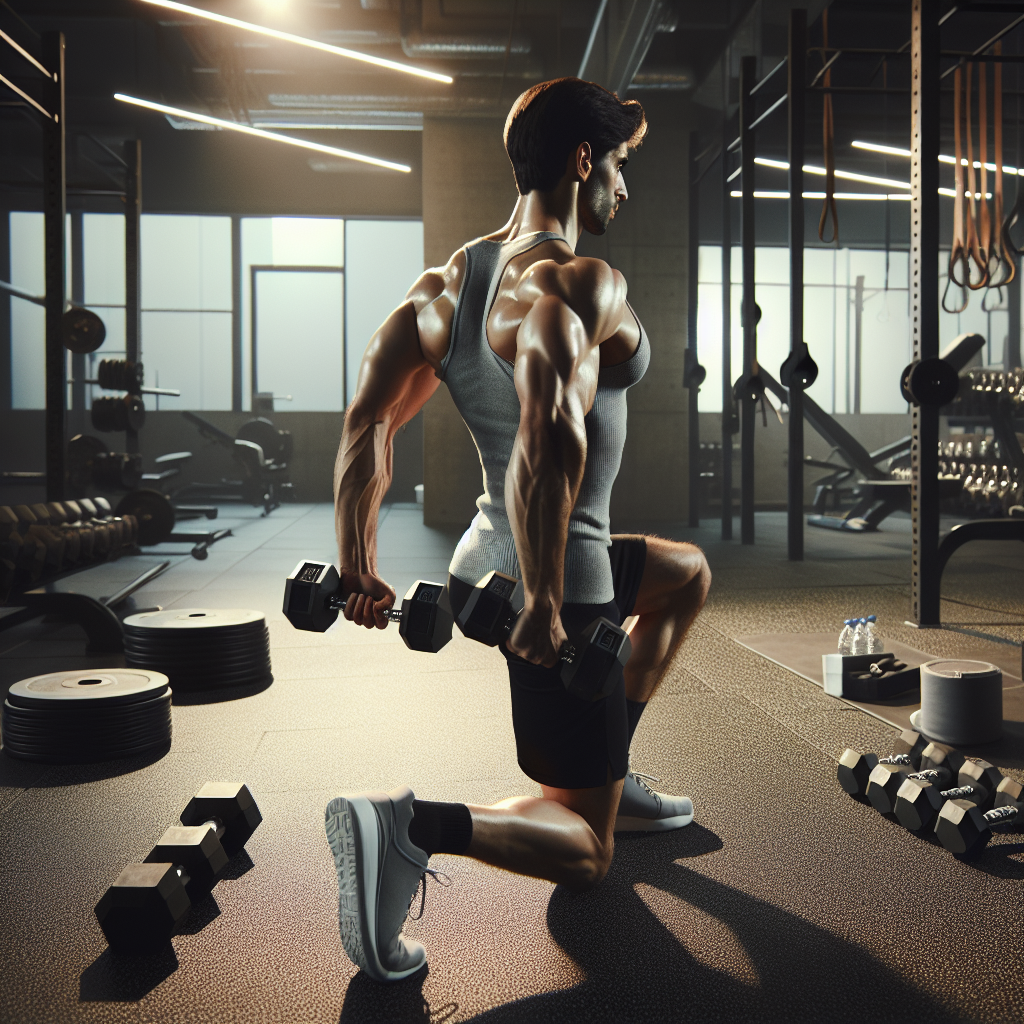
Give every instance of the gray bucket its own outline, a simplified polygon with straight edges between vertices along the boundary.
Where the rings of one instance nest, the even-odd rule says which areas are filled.
[[[932,661],[921,665],[921,698],[920,729],[928,738],[954,745],[974,745],[993,741],[1001,737],[1003,716],[1002,695],[1002,672],[996,667],[986,662],[950,659]]]

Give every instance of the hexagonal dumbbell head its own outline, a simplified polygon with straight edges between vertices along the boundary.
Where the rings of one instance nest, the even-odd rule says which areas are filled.
[[[973,758],[967,758],[959,769],[957,785],[962,786],[969,786],[984,789],[988,798],[984,801],[973,801],[984,810],[991,806],[991,801],[1003,779],[1002,773],[994,766],[985,760]]]
[[[413,650],[436,653],[448,643],[452,636],[454,619],[448,598],[447,588],[440,584],[417,580],[403,598],[399,631],[406,645]]]
[[[338,619],[339,610],[333,607],[331,599],[340,591],[340,579],[337,569],[330,563],[308,560],[299,563],[287,579],[282,611],[296,629],[324,632]]]
[[[894,810],[895,815],[902,825],[912,832],[924,832],[933,824],[938,811],[947,798],[942,791],[950,779],[949,771],[942,769],[937,770],[926,770],[909,775],[898,790]]]
[[[871,772],[878,763],[878,756],[872,753],[864,754],[851,748],[847,748],[840,759],[837,771],[837,778],[843,790],[853,797],[861,800],[865,799],[865,793]]]
[[[1008,777],[1004,777],[997,788],[994,803],[995,807],[1024,805],[1024,785]]]
[[[933,742],[928,744],[922,752],[920,764],[921,769],[933,769],[944,768],[948,770],[955,776],[966,759],[963,755],[949,747]]]
[[[950,800],[941,808],[935,827],[936,836],[944,847],[951,852],[966,859],[978,855],[990,841],[993,827],[1016,824],[1020,819],[1024,805],[1004,806],[983,812],[974,804],[965,800]]]
[[[915,769],[908,755],[894,755],[890,758],[881,760],[870,773],[865,793],[872,806],[881,814],[890,814],[894,812],[897,795],[903,783]]]
[[[192,826],[214,822],[218,837],[228,857],[232,857],[240,851],[262,821],[262,817],[247,786],[241,783],[219,782],[209,782],[204,785],[190,801],[183,812],[180,819],[183,825]]]
[[[117,952],[146,953],[157,952],[167,944],[191,906],[186,887],[188,877],[169,863],[129,864],[106,892],[95,908],[96,917],[111,947]]]
[[[519,582],[516,578],[497,571],[491,571],[479,580],[456,619],[465,637],[490,646],[497,646],[506,638],[516,611],[513,599]]]
[[[146,863],[157,863],[168,862],[184,868],[189,878],[186,888],[192,904],[198,903],[210,893],[228,862],[228,857],[215,828],[208,825],[174,826],[168,828],[146,859]]]
[[[912,762],[915,766],[919,765],[923,753],[929,742],[916,731],[908,729],[904,730],[893,745],[892,753],[897,755],[904,754],[910,757]]]

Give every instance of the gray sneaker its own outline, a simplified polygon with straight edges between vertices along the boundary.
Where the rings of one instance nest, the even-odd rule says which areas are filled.
[[[668,831],[688,825],[694,818],[694,810],[691,798],[684,796],[673,796],[655,792],[648,783],[660,781],[655,777],[630,770],[625,778],[614,828],[614,832],[639,831]]]
[[[379,982],[399,981],[417,971],[426,961],[425,947],[401,934],[416,892],[429,871],[427,854],[409,841],[408,830],[412,815],[413,791],[406,786],[388,793],[372,792],[336,798],[329,803],[325,811],[326,834],[334,857],[339,889],[339,927],[342,944],[353,963]]]

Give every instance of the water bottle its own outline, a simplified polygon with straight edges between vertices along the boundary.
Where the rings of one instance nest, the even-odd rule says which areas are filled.
[[[863,655],[868,653],[868,637],[866,631],[866,619],[860,618],[856,623],[850,647],[850,653],[853,655]]]
[[[866,620],[865,631],[867,639],[867,649],[866,653],[873,654],[881,652],[883,648],[883,644],[881,639],[875,631],[875,624],[878,618],[874,615],[869,615]]]
[[[840,634],[838,642],[838,651],[840,655],[847,655],[851,653],[851,644],[854,632],[853,626],[857,620],[852,619],[848,619],[844,621],[844,627]]]

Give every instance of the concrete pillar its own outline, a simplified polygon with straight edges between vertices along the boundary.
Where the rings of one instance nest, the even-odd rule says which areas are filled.
[[[507,221],[517,197],[513,174],[502,141],[503,121],[497,119],[425,117],[423,135],[423,213],[425,266],[444,266],[454,252],[470,240],[498,229]],[[467,526],[475,513],[475,501],[482,490],[479,458],[470,435],[443,384],[424,408],[424,523],[432,527]]]
[[[603,237],[582,235],[577,252],[603,258],[627,277],[628,299],[649,337],[652,351],[650,369],[642,382],[629,391],[627,439],[622,464],[611,498],[612,530],[658,521],[686,521],[689,484],[687,480],[688,394],[682,383],[687,335],[688,128],[688,103],[677,97],[658,97],[646,92],[639,95],[651,124],[647,138],[623,172],[629,197]]]

